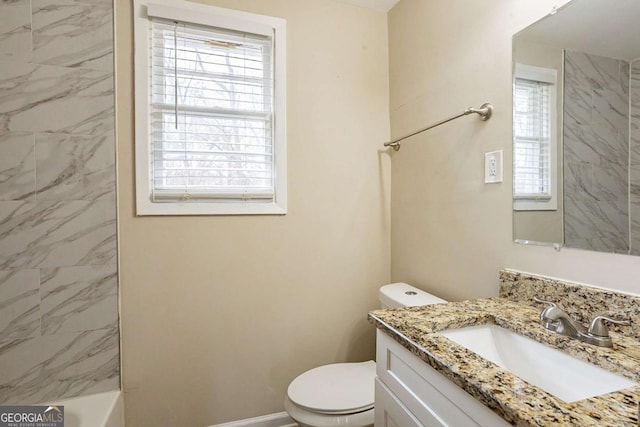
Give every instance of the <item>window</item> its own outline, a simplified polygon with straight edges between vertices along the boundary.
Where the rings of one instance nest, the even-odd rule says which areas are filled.
[[[154,3],[141,0],[135,2],[136,190],[138,215],[251,214],[286,214],[286,156],[284,66],[285,23],[283,19],[262,16],[183,1],[169,1]]]
[[[514,87],[514,109],[513,113],[514,127],[514,210],[557,210],[557,165],[556,70],[530,66],[516,63]]]

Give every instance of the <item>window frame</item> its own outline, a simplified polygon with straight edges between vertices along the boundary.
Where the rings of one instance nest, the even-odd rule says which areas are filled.
[[[516,182],[516,157],[514,151],[513,158],[513,181],[514,179],[513,209],[517,211],[553,211],[558,209],[558,117],[557,118],[558,83],[557,70],[550,68],[538,67],[520,63],[516,63],[515,66],[513,83],[514,105],[512,113],[512,118],[514,117],[515,109],[515,99],[516,79],[522,79],[550,84],[549,85],[549,176],[550,181],[549,186],[549,197],[523,196],[519,196],[515,194]],[[514,150],[515,148],[515,123],[514,121],[513,128]]]
[[[287,157],[286,124],[286,20],[279,18],[244,12],[180,0],[134,0],[134,71],[135,147],[136,213],[139,216],[154,215],[283,215],[287,213]],[[186,202],[177,200],[157,202],[152,202],[152,183],[150,123],[151,104],[150,91],[151,84],[150,49],[151,16],[201,25],[273,37],[274,104],[273,109],[274,199],[270,202],[238,199],[230,201],[200,201]]]

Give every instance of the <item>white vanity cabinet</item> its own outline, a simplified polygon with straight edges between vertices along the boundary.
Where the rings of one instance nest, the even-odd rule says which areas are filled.
[[[375,389],[375,427],[441,427],[458,427],[479,426],[494,427],[511,426],[507,422],[478,401],[383,332],[377,330],[377,375]]]

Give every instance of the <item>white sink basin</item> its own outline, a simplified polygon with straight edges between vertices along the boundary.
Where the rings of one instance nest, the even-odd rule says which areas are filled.
[[[567,402],[573,402],[636,386],[636,382],[571,356],[563,352],[544,345],[538,342],[493,324],[485,324],[477,326],[445,330],[440,333],[449,339],[487,359],[522,379]]]

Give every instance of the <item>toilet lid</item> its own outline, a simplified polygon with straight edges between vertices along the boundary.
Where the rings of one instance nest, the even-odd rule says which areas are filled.
[[[376,366],[374,360],[360,363],[347,363],[327,365],[315,368],[300,375],[289,385],[288,396],[291,401],[298,406],[309,411],[324,414],[350,414],[367,410],[374,407],[374,383],[376,372]]]

